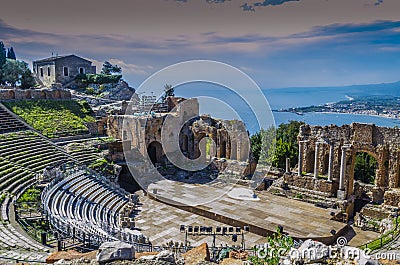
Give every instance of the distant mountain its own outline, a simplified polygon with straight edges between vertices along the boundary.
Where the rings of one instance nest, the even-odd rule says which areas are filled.
[[[400,96],[400,81],[392,83],[371,84],[361,85],[342,86],[322,87],[294,87],[284,88],[266,89],[262,89],[271,92],[277,90],[283,90],[287,93],[299,93],[300,90],[305,93],[309,92],[313,92],[317,91],[321,93],[328,92],[332,92],[336,94],[338,93],[347,95],[354,98],[369,96]]]

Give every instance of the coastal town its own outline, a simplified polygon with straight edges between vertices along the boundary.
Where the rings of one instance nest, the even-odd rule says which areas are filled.
[[[275,110],[277,112],[291,112],[296,114],[301,115],[305,113],[316,112],[345,113],[352,114],[356,114],[374,116],[378,116],[396,119],[400,119],[400,97],[384,96],[367,96],[365,97],[361,97],[353,98],[350,100],[341,101],[334,103],[328,103],[323,105],[315,106],[301,107],[285,109]]]

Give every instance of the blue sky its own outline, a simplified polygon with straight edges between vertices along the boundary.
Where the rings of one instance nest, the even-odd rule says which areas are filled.
[[[230,64],[242,70],[255,80],[263,88],[270,88],[308,86],[332,86],[400,81],[400,14],[400,0],[267,0],[263,1],[221,0],[144,0],[88,1],[72,3],[41,0],[30,2],[15,0],[3,4],[0,13],[0,39],[8,46],[13,46],[18,57],[29,62],[33,60],[51,56],[52,52],[60,54],[76,54],[92,60],[99,66],[105,59],[122,66],[124,77],[135,88],[151,74],[171,64],[187,60],[200,59],[215,60]]]

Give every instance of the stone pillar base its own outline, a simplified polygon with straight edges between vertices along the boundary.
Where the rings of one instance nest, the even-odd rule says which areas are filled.
[[[346,199],[345,196],[345,191],[343,190],[338,190],[337,193],[337,198],[341,200],[345,200]]]

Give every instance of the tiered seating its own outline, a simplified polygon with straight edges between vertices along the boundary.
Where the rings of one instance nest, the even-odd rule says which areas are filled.
[[[83,241],[89,241],[94,246],[99,245],[103,242],[113,240],[123,240],[131,243],[135,245],[144,240],[144,237],[137,231],[122,228],[119,224],[119,213],[123,207],[129,203],[128,194],[120,188],[113,187],[107,180],[100,176],[81,168],[82,169],[70,169],[64,172],[63,178],[54,180],[42,193],[42,201],[51,222],[57,229],[68,236],[72,236],[72,231],[75,231],[74,236]]]
[[[1,103],[0,106],[0,133],[3,133],[17,131],[23,130],[27,128],[24,123],[22,123],[19,119],[15,118],[12,114],[11,115]]]
[[[41,137],[37,134],[31,131],[26,131],[17,133],[1,134],[0,137],[0,157],[4,158],[14,164],[22,167],[36,173],[40,173],[44,168],[69,161],[73,161],[73,159],[60,149],[50,142]]]
[[[97,149],[93,147],[89,147],[85,146],[81,144],[75,148],[68,147],[67,152],[81,163],[87,165],[92,163],[98,159],[100,157]]]
[[[0,191],[10,195],[18,193],[23,188],[32,183],[36,174],[41,173],[42,170],[49,166],[74,160],[73,159],[56,147],[56,146],[40,137],[39,135],[31,131],[25,131],[21,132],[0,134]],[[0,204],[1,212],[1,219],[4,221],[8,221],[8,210],[11,200],[10,196],[7,196],[3,203]]]
[[[36,175],[42,172],[46,167],[69,161],[74,161],[74,159],[50,142],[46,140],[34,132],[27,130],[9,133],[0,133],[0,196],[6,195],[4,199],[0,204],[1,213],[0,216],[0,256],[13,257],[26,255],[30,257],[41,257],[42,259],[48,255],[48,248],[19,233],[12,225],[9,213],[11,204],[13,199],[18,197],[24,189],[34,183]],[[0,119],[0,125],[4,121]]]

